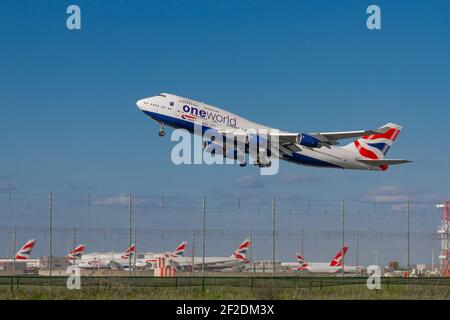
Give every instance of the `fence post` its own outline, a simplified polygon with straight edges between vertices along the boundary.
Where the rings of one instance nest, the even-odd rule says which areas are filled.
[[[191,287],[193,287],[194,283],[194,277],[195,259],[195,228],[192,229],[192,234],[191,259]]]
[[[52,296],[52,261],[53,263],[52,254],[52,232],[53,212],[53,201],[52,192],[49,192],[48,206],[49,212],[49,255],[48,259],[49,275],[49,282],[50,299]]]
[[[132,241],[132,198],[131,193],[129,193],[128,198],[128,208],[129,236],[128,264],[129,274],[129,285],[131,288],[131,279],[132,275],[131,270],[131,264],[132,254],[133,254],[131,249]]]
[[[10,291],[13,291],[13,287],[15,275],[16,263],[16,228],[13,228],[12,233],[12,245],[13,263],[13,267],[10,286]]]
[[[408,284],[407,288],[409,288],[410,268],[410,204],[409,199],[406,204],[407,206],[407,286]]]
[[[202,210],[203,217],[202,222],[202,290],[204,293],[205,289],[205,250],[206,246],[205,241],[206,218],[206,199],[203,195]]]
[[[275,231],[276,224],[275,226],[276,220],[276,212],[275,203],[275,199],[273,196],[272,201],[272,276],[275,277],[276,273],[275,263],[276,247],[276,229]]]
[[[346,201],[342,200],[341,205],[341,210],[342,228],[342,252],[342,273],[343,283],[344,285],[345,266],[345,256],[344,252],[345,242],[345,202]]]

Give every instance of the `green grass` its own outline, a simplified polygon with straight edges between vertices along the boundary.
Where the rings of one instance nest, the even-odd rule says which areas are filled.
[[[53,287],[51,296],[48,287],[25,285],[11,291],[9,286],[0,286],[0,299],[16,299],[20,300],[25,299],[39,300],[44,299],[96,300],[111,299],[158,299],[162,300],[193,299],[265,299],[445,299],[450,300],[450,286],[423,286],[419,285],[409,286],[403,284],[384,287],[380,290],[369,290],[363,285],[349,285],[341,287],[285,288],[256,288],[252,289],[240,287],[206,287],[204,293],[201,287],[193,287],[171,288],[163,287],[159,288],[149,287],[132,288],[124,287],[120,288],[96,287],[85,287],[81,290],[69,290],[64,287]]]

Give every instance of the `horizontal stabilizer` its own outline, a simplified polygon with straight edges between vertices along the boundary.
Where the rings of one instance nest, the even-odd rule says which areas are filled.
[[[413,161],[401,159],[357,159],[358,161],[363,163],[366,164],[375,166],[388,165],[393,165],[398,164],[409,163]]]

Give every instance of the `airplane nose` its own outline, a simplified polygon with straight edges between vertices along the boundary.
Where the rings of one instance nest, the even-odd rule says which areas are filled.
[[[145,99],[141,99],[137,101],[136,104],[138,107],[138,108],[142,110],[144,107],[144,103]]]

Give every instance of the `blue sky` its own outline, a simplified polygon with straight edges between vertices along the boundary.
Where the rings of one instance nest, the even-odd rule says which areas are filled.
[[[450,36],[449,3],[444,1],[253,1],[2,1],[0,8],[0,37],[2,41],[0,56],[0,147],[0,191],[35,193],[45,192],[110,194],[115,193],[233,196],[240,194],[261,197],[287,195],[304,199],[338,199],[391,201],[407,199],[432,203],[448,196],[450,146],[447,120],[450,115]],[[135,101],[160,92],[170,92],[222,107],[258,122],[289,131],[318,131],[351,130],[377,127],[388,122],[398,122],[405,127],[389,154],[390,158],[409,158],[415,163],[391,168],[385,173],[317,169],[283,163],[277,177],[261,177],[257,168],[233,166],[174,166],[170,160],[171,141],[168,136],[162,139],[157,136],[158,126],[137,109]],[[372,32],[366,28],[366,7],[375,2],[382,10],[382,30]],[[69,31],[66,27],[66,7],[73,3],[79,4],[82,14],[82,31]]]

